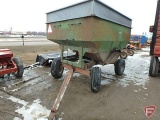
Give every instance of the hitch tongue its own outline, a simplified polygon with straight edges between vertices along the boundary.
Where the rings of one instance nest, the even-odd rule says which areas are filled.
[[[55,117],[55,116],[60,104],[66,90],[72,76],[74,72],[75,71],[71,68],[67,73],[61,87],[56,99],[54,104],[52,108],[49,116],[49,120],[53,120]]]

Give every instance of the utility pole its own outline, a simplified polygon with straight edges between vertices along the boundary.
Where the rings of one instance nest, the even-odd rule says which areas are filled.
[[[22,33],[21,39],[22,37],[23,45],[24,47],[24,37]]]

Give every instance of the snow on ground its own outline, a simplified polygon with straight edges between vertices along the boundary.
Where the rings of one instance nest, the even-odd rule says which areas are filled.
[[[10,100],[16,103],[18,103],[24,106],[20,107],[22,108],[18,108],[18,109],[14,111],[22,115],[24,118],[23,120],[48,120],[48,117],[50,113],[50,110],[49,110],[45,107],[40,104],[41,101],[39,99],[35,100],[34,100],[32,104],[30,104],[27,102],[23,100],[21,100],[12,96],[8,98]],[[20,118],[16,117],[12,120],[21,120]]]
[[[23,104],[21,105],[25,106],[29,103],[24,101],[25,100],[21,100],[12,96],[8,98],[10,100],[16,103]]]
[[[128,84],[140,85],[144,86],[149,82],[149,78],[148,74],[150,61],[149,50],[149,48],[145,48],[140,52],[138,52],[133,55],[135,56],[127,56],[129,57],[125,60],[126,64],[126,67],[124,73],[124,75],[120,76],[116,76],[114,72],[114,65],[110,65],[102,66],[101,68],[102,72],[102,76],[104,77],[101,84],[104,85],[111,83],[114,79],[116,82],[117,86],[121,86],[126,87],[130,85]]]
[[[150,52],[148,51],[150,51],[150,47],[146,47],[141,49],[143,50],[142,51]]]

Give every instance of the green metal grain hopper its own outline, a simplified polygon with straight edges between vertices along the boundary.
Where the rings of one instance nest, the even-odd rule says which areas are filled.
[[[115,64],[115,73],[118,75],[122,75],[125,68],[125,61],[122,59],[118,59],[121,53],[121,49],[125,48],[130,39],[131,25],[132,20],[124,15],[105,4],[97,0],[88,0],[77,4],[70,6],[54,11],[47,13],[47,39],[59,44],[61,48],[61,59],[56,59],[52,62],[51,69],[51,73],[53,77],[58,78],[62,77],[63,67],[69,68],[68,69],[74,71],[69,73],[73,75],[73,72],[78,72],[82,74],[87,75],[91,78],[91,90],[94,92],[98,92],[100,88],[101,74],[101,68],[92,66],[99,64],[103,65],[110,64]],[[71,51],[75,52],[75,55],[66,57],[63,56],[64,51]],[[67,75],[66,77],[67,80]]]

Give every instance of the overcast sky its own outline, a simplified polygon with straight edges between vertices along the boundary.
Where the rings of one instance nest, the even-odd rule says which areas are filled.
[[[44,13],[60,8],[79,2],[84,0],[0,0],[0,31],[8,30],[12,27],[13,32],[14,31],[45,31],[46,29],[45,23],[46,21],[46,14]],[[101,0],[101,1],[115,9],[132,19],[132,34],[141,34],[144,32],[148,32],[149,28],[149,26],[154,24],[155,14],[156,12],[157,0]]]

